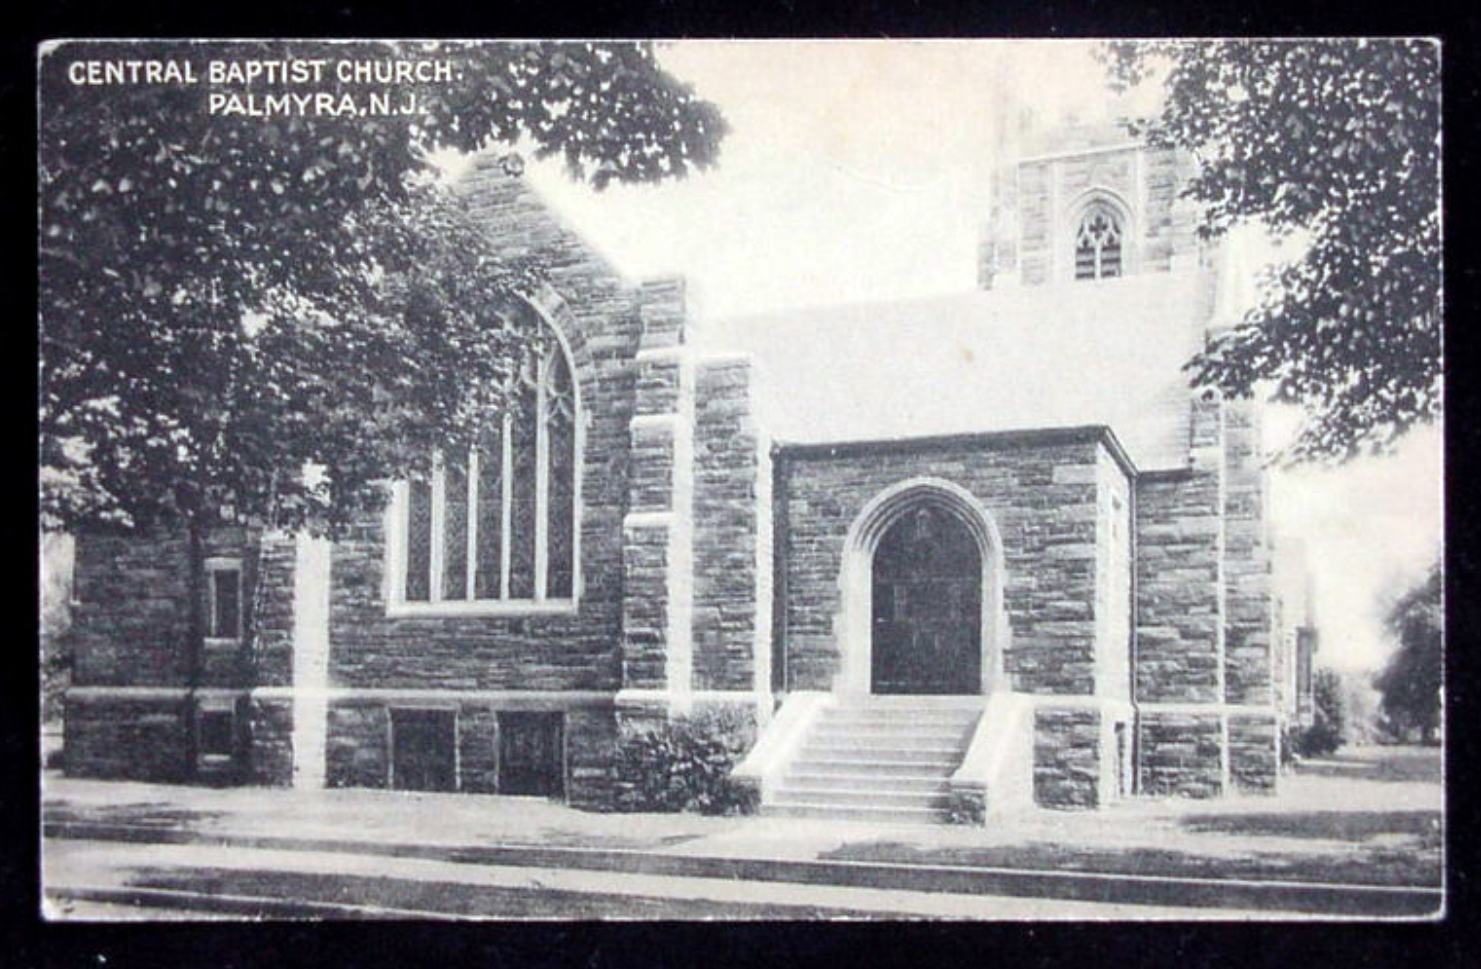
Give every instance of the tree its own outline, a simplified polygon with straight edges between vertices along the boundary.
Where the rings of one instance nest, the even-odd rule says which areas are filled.
[[[1283,455],[1287,461],[1338,461],[1388,449],[1413,425],[1434,421],[1440,412],[1439,70],[1437,45],[1427,41],[1354,41],[1112,42],[1102,52],[1115,87],[1130,86],[1165,67],[1165,101],[1158,117],[1132,126],[1154,144],[1185,149],[1200,163],[1184,194],[1202,204],[1200,237],[1216,240],[1238,223],[1258,223],[1278,238],[1302,235],[1305,253],[1266,279],[1261,300],[1235,328],[1215,337],[1189,364],[1195,384],[1246,397],[1267,383],[1274,400],[1303,406],[1307,423]]]
[[[219,507],[296,524],[344,521],[371,495],[364,485],[426,450],[416,446],[466,426],[467,410],[452,400],[507,368],[512,342],[483,332],[492,307],[534,285],[533,266],[496,258],[451,201],[424,177],[426,152],[443,146],[467,150],[528,137],[539,155],[560,154],[572,175],[600,187],[613,180],[654,181],[713,164],[724,125],[716,110],[659,69],[649,46],[637,44],[234,44],[203,48],[187,44],[71,43],[41,61],[41,431],[44,516],[53,525],[190,521]],[[213,59],[236,65],[411,60],[448,64],[447,79],[404,87],[423,105],[419,115],[232,117],[213,113],[208,98],[227,89],[205,83],[78,85],[76,63],[117,62],[123,53],[130,61],[187,64],[201,78]],[[298,476],[306,462],[332,469],[326,485],[310,489]],[[360,88],[325,81],[342,94]]]
[[[537,156],[560,155],[570,175],[600,188],[612,181],[655,182],[713,164],[725,127],[717,109],[661,70],[645,44],[238,43],[215,45],[74,42],[46,51],[40,66],[40,425],[43,523],[52,528],[183,528],[189,537],[191,585],[187,669],[195,687],[203,632],[204,542],[209,530],[226,520],[332,532],[383,501],[382,480],[424,468],[435,446],[468,443],[480,422],[506,405],[502,391],[537,334],[508,323],[508,303],[539,285],[540,253],[512,260],[496,251],[450,193],[428,174],[427,153],[528,140]],[[405,116],[339,108],[369,102],[364,86],[337,77],[332,65],[399,63],[431,64],[423,80],[398,84],[394,98],[420,106]],[[263,98],[285,92],[328,95],[326,108],[250,117],[224,113],[213,97]],[[87,65],[174,64],[174,83],[131,81],[90,85]],[[211,61],[280,71],[277,82],[210,81]],[[294,64],[303,65],[304,89],[287,80]]]
[[[1312,724],[1304,729],[1294,730],[1290,736],[1290,746],[1300,757],[1320,757],[1332,754],[1347,741],[1347,713],[1344,681],[1342,675],[1330,668],[1317,671],[1313,684],[1313,700],[1314,714]]]
[[[1380,708],[1381,724],[1395,739],[1406,740],[1415,735],[1424,743],[1433,743],[1440,722],[1444,623],[1441,570],[1436,564],[1424,580],[1402,596],[1387,613],[1386,624],[1397,642],[1397,648],[1373,683],[1381,695]]]

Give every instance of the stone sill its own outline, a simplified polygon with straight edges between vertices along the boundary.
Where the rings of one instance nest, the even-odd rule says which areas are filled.
[[[579,603],[575,598],[539,601],[493,601],[471,602],[464,601],[444,602],[404,602],[387,604],[386,618],[444,618],[489,617],[566,616],[577,614]]]

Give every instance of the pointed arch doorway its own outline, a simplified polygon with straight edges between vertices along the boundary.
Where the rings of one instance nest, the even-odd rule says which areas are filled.
[[[981,691],[982,584],[981,553],[972,534],[958,516],[934,504],[924,504],[901,515],[885,530],[873,557],[871,583],[871,694],[973,694]]]
[[[890,487],[870,501],[849,530],[841,577],[843,607],[840,630],[841,663],[837,691],[853,695],[985,695],[1002,683],[1000,664],[1006,629],[1001,596],[1002,547],[993,521],[974,496],[956,484],[937,478],[915,478]]]

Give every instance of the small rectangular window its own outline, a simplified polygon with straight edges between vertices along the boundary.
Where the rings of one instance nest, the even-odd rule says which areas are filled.
[[[217,560],[207,562],[207,637],[214,639],[240,639],[242,631],[242,586],[240,564],[233,560]]]
[[[501,795],[529,795],[560,798],[564,795],[563,715],[559,713],[522,712],[499,712],[498,717],[499,747],[498,788]]]
[[[233,711],[228,710],[201,710],[198,716],[199,755],[203,757],[231,757],[234,752],[234,741],[235,725]]]

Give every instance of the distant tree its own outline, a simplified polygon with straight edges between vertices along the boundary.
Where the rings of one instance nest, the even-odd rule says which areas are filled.
[[[1297,735],[1295,742],[1296,752],[1303,756],[1323,756],[1333,753],[1346,742],[1346,712],[1343,680],[1340,674],[1330,669],[1322,669],[1316,672],[1313,683],[1313,695],[1314,717],[1312,725]]]
[[[42,688],[41,713],[43,722],[55,720],[61,715],[61,695],[70,682],[72,655],[67,643],[67,636],[71,623],[70,604],[72,597],[73,550],[71,536],[54,532],[42,535],[39,566],[40,588],[39,647]]]
[[[1441,571],[1437,564],[1421,583],[1403,595],[1390,610],[1386,620],[1389,631],[1397,641],[1397,648],[1373,684],[1380,694],[1380,725],[1398,740],[1408,740],[1416,737],[1423,743],[1433,743],[1440,723],[1444,625]]]
[[[1240,223],[1258,223],[1280,238],[1301,232],[1308,244],[1301,258],[1277,270],[1241,324],[1213,340],[1189,363],[1195,383],[1245,397],[1267,383],[1275,400],[1303,406],[1308,421],[1284,454],[1286,461],[1340,461],[1365,452],[1386,450],[1413,425],[1434,421],[1440,412],[1439,46],[1426,40],[1330,41],[1114,42],[1102,49],[1114,86],[1130,85],[1165,67],[1165,102],[1158,117],[1133,127],[1153,143],[1191,151],[1200,167],[1184,193],[1203,206],[1199,234],[1213,240]]]
[[[1352,744],[1371,744],[1377,740],[1378,728],[1378,695],[1371,683],[1376,674],[1372,671],[1344,673],[1342,677],[1343,693],[1344,727],[1343,734],[1346,741]]]

